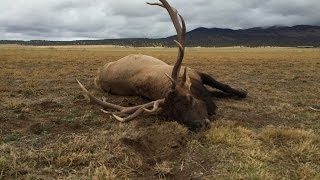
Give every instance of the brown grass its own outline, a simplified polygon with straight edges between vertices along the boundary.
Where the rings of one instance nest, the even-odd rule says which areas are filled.
[[[320,49],[270,48],[188,48],[185,60],[187,66],[212,74],[219,80],[235,86],[247,89],[250,97],[240,101],[229,99],[214,99],[219,107],[217,119],[210,130],[196,134],[189,132],[185,127],[173,122],[163,122],[161,118],[156,116],[142,116],[129,123],[123,124],[117,122],[111,117],[100,112],[98,107],[89,103],[83,96],[75,80],[77,77],[97,96],[106,95],[111,102],[124,105],[144,103],[139,97],[120,97],[105,94],[94,88],[93,81],[97,68],[107,62],[116,60],[130,53],[141,53],[154,56],[172,64],[176,55],[176,49],[150,48],[119,48],[104,46],[73,46],[51,47],[11,46],[1,46],[0,47],[0,93],[1,97],[0,106],[0,179],[117,179],[121,178],[138,179],[187,179],[191,178],[214,179],[320,179],[320,113],[309,109],[313,105],[320,105]]]

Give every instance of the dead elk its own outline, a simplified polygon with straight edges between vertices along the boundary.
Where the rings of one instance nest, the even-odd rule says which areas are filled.
[[[210,126],[210,120],[216,111],[216,105],[212,102],[210,94],[206,86],[209,86],[220,90],[228,94],[244,98],[248,94],[244,91],[235,89],[225,84],[219,82],[206,73],[199,72],[193,69],[181,66],[184,57],[186,29],[185,23],[183,17],[179,14],[175,8],[171,7],[166,0],[160,0],[161,3],[148,3],[146,4],[160,6],[167,10],[175,28],[177,33],[177,41],[175,41],[179,49],[176,62],[174,66],[169,65],[162,61],[153,57],[144,55],[129,55],[117,61],[108,63],[99,69],[98,74],[95,80],[96,85],[105,91],[117,95],[134,95],[146,98],[153,101],[148,103],[131,107],[125,107],[110,103],[105,100],[101,100],[95,97],[77,80],[80,86],[89,97],[91,101],[100,105],[106,109],[112,109],[117,111],[112,112],[105,110],[102,111],[112,115],[118,120],[122,122],[130,121],[142,113],[160,113],[166,118],[170,120],[174,120],[185,125],[190,129],[196,131],[204,130]]]

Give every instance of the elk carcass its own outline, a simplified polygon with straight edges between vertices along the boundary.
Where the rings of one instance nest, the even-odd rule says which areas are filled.
[[[151,102],[133,107],[125,107],[110,103],[105,100],[101,100],[95,97],[78,81],[78,83],[91,100],[105,108],[103,112],[111,114],[118,120],[122,122],[130,121],[143,113],[161,113],[167,120],[174,120],[185,125],[191,130],[198,131],[208,128],[213,115],[216,113],[216,106],[211,99],[210,94],[206,86],[209,86],[220,90],[228,94],[244,98],[247,94],[245,91],[232,88],[225,84],[218,82],[208,74],[197,71],[193,69],[182,66],[182,62],[184,57],[185,46],[186,28],[183,17],[165,0],[160,0],[161,3],[147,3],[150,5],[156,5],[165,8],[169,14],[177,33],[177,41],[175,41],[179,49],[176,62],[174,66],[169,65],[162,61],[153,57],[145,55],[129,55],[119,60],[112,62],[106,64],[98,70],[98,74],[95,80],[95,84],[103,90],[112,94],[119,95],[126,95],[140,96],[151,100]],[[109,109],[117,110],[113,112],[107,111]]]

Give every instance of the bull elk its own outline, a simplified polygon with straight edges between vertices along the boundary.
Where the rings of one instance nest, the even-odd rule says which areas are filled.
[[[123,107],[106,101],[105,99],[101,100],[95,97],[77,80],[81,88],[89,97],[91,101],[103,107],[102,111],[113,116],[117,120],[123,122],[129,121],[144,113],[162,114],[167,120],[174,120],[187,126],[190,130],[197,131],[203,130],[210,127],[210,122],[217,108],[211,99],[210,93],[205,85],[218,89],[228,94],[244,98],[248,94],[242,90],[238,90],[217,81],[209,75],[181,65],[184,57],[185,49],[186,26],[183,18],[175,8],[171,7],[169,3],[165,0],[160,0],[161,3],[148,3],[146,4],[159,6],[165,8],[168,12],[177,33],[177,39],[175,42],[179,49],[176,61],[174,66],[169,65],[162,61],[153,57],[145,55],[129,55],[118,60],[106,64],[98,70],[98,74],[95,80],[95,84],[103,90],[112,94],[119,95],[134,95],[143,97],[152,101],[145,104],[129,107]],[[107,109],[112,109],[117,111],[107,111]]]

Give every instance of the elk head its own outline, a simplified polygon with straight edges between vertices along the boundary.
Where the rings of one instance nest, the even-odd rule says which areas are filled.
[[[171,7],[168,2],[164,0],[160,0],[161,4],[159,3],[146,3],[152,5],[156,5],[165,8],[168,12],[171,19],[176,30],[178,39],[175,42],[179,48],[179,50],[176,62],[173,68],[171,76],[165,74],[170,80],[172,84],[171,89],[165,98],[162,107],[164,115],[169,119],[173,119],[183,124],[184,124],[192,130],[202,130],[206,128],[210,125],[209,117],[214,115],[216,107],[210,99],[210,95],[205,88],[202,83],[190,79],[187,72],[187,67],[185,67],[184,72],[181,78],[178,78],[181,67],[182,61],[184,57],[185,44],[186,30],[186,26],[183,18],[178,12],[175,8]]]
[[[216,107],[212,101],[208,92],[202,83],[189,77],[187,67],[185,67],[182,76],[180,74],[181,65],[184,57],[185,46],[186,26],[183,18],[175,8],[171,7],[166,0],[160,0],[161,3],[146,3],[150,5],[156,5],[165,8],[168,12],[175,28],[177,33],[177,39],[175,42],[179,48],[177,59],[173,68],[171,75],[166,74],[172,84],[171,88],[165,98],[154,101],[133,107],[124,107],[100,100],[91,95],[79,81],[78,82],[81,88],[84,90],[91,100],[104,107],[119,110],[116,112],[112,112],[101,110],[106,113],[111,114],[118,120],[122,122],[132,120],[140,114],[144,112],[151,113],[157,113],[162,112],[165,117],[170,120],[174,120],[185,125],[191,130],[198,131],[205,129],[210,126],[210,117],[215,114]],[[128,115],[125,117],[122,115]]]
[[[172,119],[177,121],[187,126],[191,130],[195,131],[199,131],[207,128],[210,126],[210,122],[209,118],[215,114],[216,106],[211,100],[211,98],[208,92],[203,85],[199,81],[195,81],[191,80],[187,74],[187,68],[185,68],[182,78],[177,82],[170,78],[173,85],[171,89],[165,98],[162,107],[164,116],[168,119]]]

